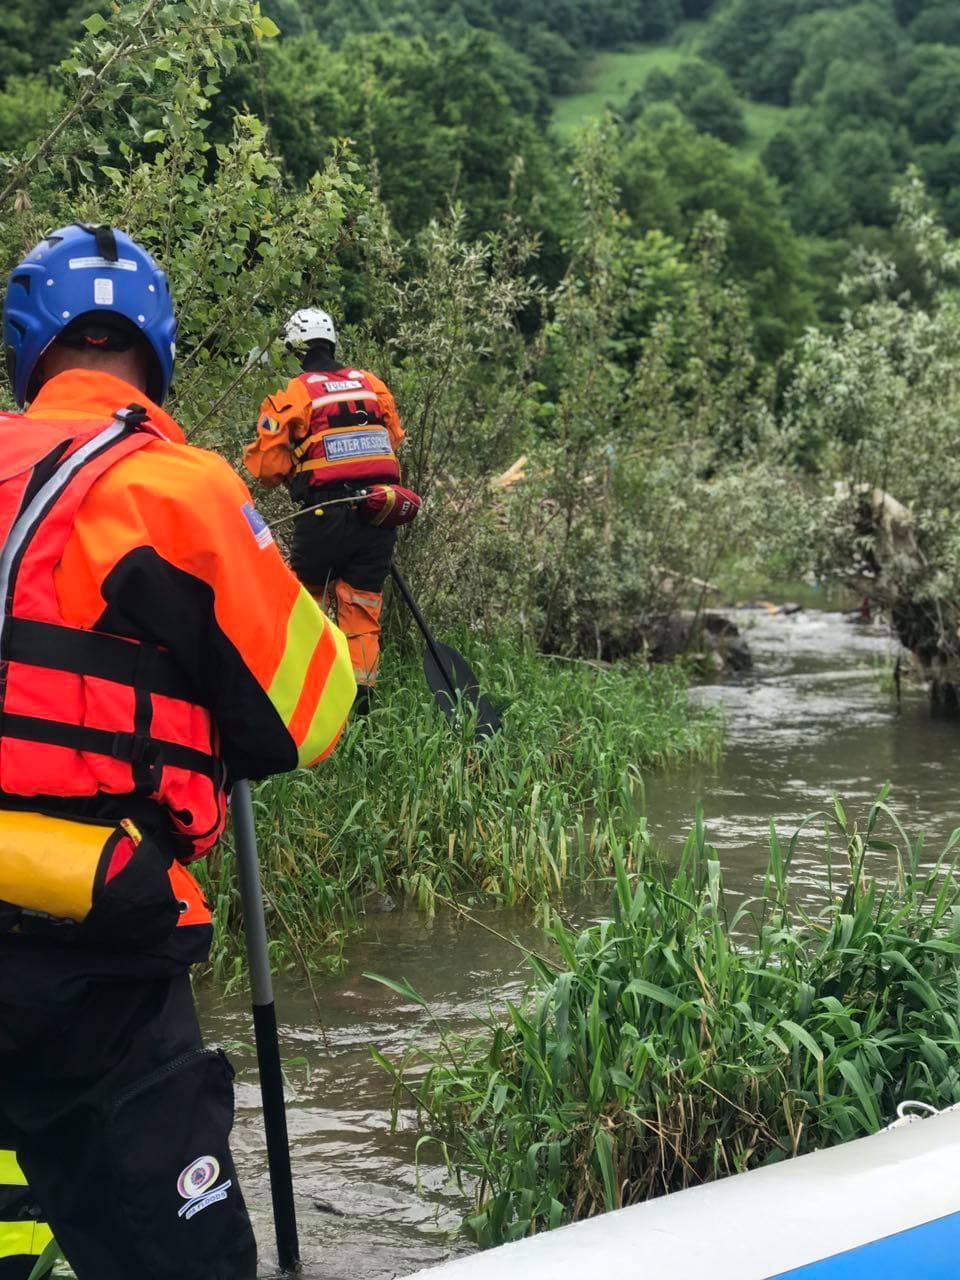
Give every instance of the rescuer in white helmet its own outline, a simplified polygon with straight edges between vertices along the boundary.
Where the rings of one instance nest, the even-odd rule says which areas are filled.
[[[291,564],[301,581],[336,620],[347,636],[359,691],[357,705],[362,711],[368,704],[379,666],[382,589],[389,570],[399,525],[412,521],[421,506],[419,496],[401,487],[397,452],[405,435],[392,393],[374,374],[343,362],[336,354],[337,336],[333,318],[319,307],[295,311],[284,328],[285,343],[300,356],[302,372],[261,404],[256,438],[244,452],[245,467],[268,489],[286,483],[294,501],[305,508],[337,503],[319,513],[306,513],[295,522]],[[358,494],[356,504],[337,501]]]

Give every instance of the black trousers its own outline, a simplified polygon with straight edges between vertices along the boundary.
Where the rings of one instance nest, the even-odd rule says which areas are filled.
[[[162,957],[130,956],[6,935],[0,938],[0,1146],[14,1149],[38,1205],[79,1280],[255,1280],[256,1247],[228,1144],[233,1118],[233,1073],[224,1055],[203,1048],[186,968]]]
[[[388,573],[397,537],[396,529],[381,529],[362,520],[352,507],[346,505],[331,507],[320,516],[309,512],[295,520],[291,553],[291,566],[301,582],[312,590],[319,592],[330,582],[342,580],[364,591],[381,592]],[[350,493],[350,486],[298,490],[294,496],[302,505],[312,506],[326,499],[342,497]]]

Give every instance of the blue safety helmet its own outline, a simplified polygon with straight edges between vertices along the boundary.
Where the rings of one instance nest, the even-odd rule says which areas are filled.
[[[176,326],[168,280],[151,256],[123,232],[104,226],[73,225],[52,232],[11,272],[4,305],[3,330],[8,369],[17,402],[22,406],[37,393],[36,374],[44,351],[67,329],[76,334],[93,325],[91,342],[100,345],[109,340],[96,336],[100,327],[106,335],[126,329],[133,338],[138,331],[154,356],[148,393],[156,403],[162,403],[168,392],[174,366]]]

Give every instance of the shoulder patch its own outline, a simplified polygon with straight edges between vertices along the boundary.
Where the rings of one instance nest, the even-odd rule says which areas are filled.
[[[241,510],[252,532],[259,547],[263,550],[274,542],[273,536],[263,517],[256,509],[252,502],[243,503]]]

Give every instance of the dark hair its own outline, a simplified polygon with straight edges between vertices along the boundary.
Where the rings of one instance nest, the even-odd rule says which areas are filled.
[[[149,397],[159,403],[163,395],[162,373],[154,350],[136,325],[125,317],[115,313],[94,311],[85,313],[75,318],[55,339],[55,344],[77,350],[113,352],[123,352],[136,349],[143,353],[148,367],[148,384],[146,389]]]

